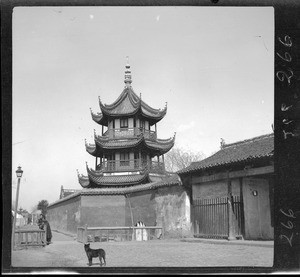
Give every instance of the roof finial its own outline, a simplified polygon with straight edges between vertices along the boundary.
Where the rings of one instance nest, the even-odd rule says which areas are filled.
[[[126,85],[126,87],[130,87],[132,82],[131,77],[131,72],[129,62],[129,58],[130,57],[126,56],[127,61],[125,73],[125,78],[124,82]]]
[[[220,141],[221,147],[222,150],[225,146],[225,141],[222,137],[221,139],[221,143]]]

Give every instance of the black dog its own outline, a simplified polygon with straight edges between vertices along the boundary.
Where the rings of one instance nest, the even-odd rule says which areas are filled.
[[[104,250],[102,249],[92,249],[90,248],[90,244],[88,243],[89,244],[84,244],[84,248],[88,258],[89,264],[90,267],[92,264],[92,259],[98,257],[99,257],[100,262],[100,266],[104,265],[102,264],[106,265],[105,256],[106,254]],[[104,262],[103,264],[102,262],[102,258]]]

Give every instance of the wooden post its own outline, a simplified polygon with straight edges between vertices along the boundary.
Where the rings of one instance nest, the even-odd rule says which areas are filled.
[[[128,194],[127,197],[129,205],[131,218],[131,222],[132,226],[131,224],[132,228],[134,225],[133,215],[132,210],[130,198],[130,194]]]
[[[243,178],[239,178],[240,192],[240,205],[241,221],[241,230],[242,238],[244,238],[245,234],[245,229],[244,212],[244,206],[243,189]]]
[[[84,233],[83,240],[84,238],[83,242],[86,243],[88,242],[87,235],[87,225],[86,223],[84,229]]]
[[[139,150],[139,167],[141,168],[142,167],[141,156],[141,150]]]
[[[236,239],[235,234],[234,222],[232,206],[233,205],[232,200],[232,192],[231,181],[229,177],[229,172],[228,170],[227,184],[228,190],[227,203],[228,221],[228,240],[234,240]]]
[[[15,242],[15,232],[16,228],[17,212],[18,202],[19,196],[20,180],[21,179],[19,176],[17,186],[16,200],[15,207],[14,218],[12,234],[12,250],[14,250]]]

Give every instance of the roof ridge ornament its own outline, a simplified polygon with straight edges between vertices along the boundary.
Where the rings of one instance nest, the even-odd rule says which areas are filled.
[[[125,68],[126,68],[125,71],[125,77],[124,82],[126,86],[127,87],[131,87],[132,79],[130,67],[129,62],[129,56],[126,56],[127,62]]]
[[[221,149],[225,148],[225,141],[222,137],[221,139],[221,143],[220,141]]]

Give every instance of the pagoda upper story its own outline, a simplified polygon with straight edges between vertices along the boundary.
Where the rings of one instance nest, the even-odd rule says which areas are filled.
[[[127,60],[124,80],[125,86],[119,97],[111,104],[103,104],[99,98],[99,104],[101,112],[94,114],[91,109],[92,119],[102,127],[101,134],[97,134],[96,130],[94,130],[94,143],[86,143],[86,151],[91,155],[95,157],[95,169],[87,168],[88,176],[78,175],[80,184],[84,187],[110,187],[129,186],[151,182],[163,178],[166,174],[164,164],[164,154],[168,152],[174,145],[175,139],[175,135],[168,139],[157,139],[157,123],[166,115],[167,109],[167,105],[162,109],[155,109],[146,104],[133,90],[131,85],[132,81],[130,66]]]

